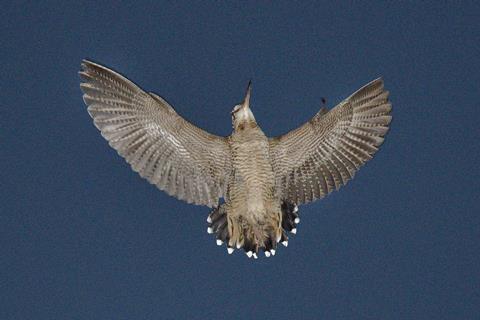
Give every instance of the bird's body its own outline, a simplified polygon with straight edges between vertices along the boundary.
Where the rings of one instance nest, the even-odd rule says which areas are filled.
[[[268,139],[259,127],[253,122],[246,125],[251,127],[236,131],[228,138],[232,153],[232,169],[225,198],[226,208],[230,238],[228,245],[233,247],[238,243],[243,246],[246,241],[254,248],[264,246],[265,241],[269,238],[277,239],[281,234],[281,214],[280,201],[275,186],[275,178],[270,157]]]
[[[390,113],[391,107],[381,79],[374,80],[350,96],[330,111],[322,109],[309,121],[295,130],[276,138],[268,138],[258,125],[250,109],[250,84],[243,103],[236,105],[232,112],[233,133],[227,137],[220,137],[209,133],[195,126],[181,117],[164,99],[152,93],[148,93],[117,73],[93,62],[84,61],[80,73],[85,81],[81,85],[89,112],[97,126],[113,148],[130,163],[133,169],[150,182],[169,194],[187,202],[213,207],[207,219],[209,233],[215,233],[219,245],[226,243],[229,253],[233,253],[233,248],[243,248],[249,257],[256,257],[259,250],[264,250],[266,256],[274,255],[277,243],[282,242],[286,247],[289,233],[296,233],[296,226],[299,222],[297,205],[303,204],[319,199],[346,184],[360,167],[371,158],[383,141],[391,119]],[[224,198],[224,203],[219,203],[220,198]]]

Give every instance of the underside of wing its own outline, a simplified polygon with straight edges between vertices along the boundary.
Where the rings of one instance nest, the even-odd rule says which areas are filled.
[[[322,109],[308,122],[298,128],[278,137],[270,139],[270,149],[277,181],[282,191],[282,198],[298,204],[307,203],[323,197],[346,184],[348,180],[352,179],[357,170],[371,158],[383,142],[391,120],[391,105],[388,99],[389,93],[384,88],[382,79],[376,79],[363,87],[328,112]]]
[[[114,71],[95,63],[84,60],[80,74],[83,80],[81,87],[84,94],[83,98],[96,127],[100,130],[102,135],[117,152],[144,178],[169,194],[187,202],[213,207],[218,204],[218,199],[223,196],[230,165],[230,152],[226,139],[209,133],[195,126],[177,114],[165,100],[154,94],[145,92],[132,82]]]

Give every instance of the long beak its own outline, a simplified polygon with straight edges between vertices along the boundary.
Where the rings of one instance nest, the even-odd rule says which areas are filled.
[[[250,80],[247,87],[246,94],[244,99],[243,106],[249,108],[249,105],[251,93],[251,87],[252,81]]]

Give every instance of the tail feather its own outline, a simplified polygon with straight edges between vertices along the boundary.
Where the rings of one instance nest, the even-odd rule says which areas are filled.
[[[284,201],[281,206],[282,212],[282,229],[283,227],[282,235],[280,241],[284,246],[288,246],[288,239],[287,232],[291,233],[296,234],[297,226],[300,221],[298,210],[298,206],[293,203]]]
[[[282,227],[285,231],[290,232],[296,228],[300,220],[299,217],[298,211],[298,207],[296,204],[288,202],[283,202],[281,207],[282,211]]]
[[[228,243],[229,238],[226,212],[224,203],[218,207],[213,209],[210,213],[207,220],[208,224],[209,224],[208,229],[211,233],[215,233],[217,240]]]

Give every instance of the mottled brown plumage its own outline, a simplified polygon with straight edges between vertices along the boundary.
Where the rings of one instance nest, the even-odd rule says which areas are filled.
[[[228,137],[220,137],[209,133],[195,126],[177,114],[165,100],[155,94],[145,92],[132,82],[110,69],[84,59],[81,70],[83,97],[89,112],[102,135],[109,143],[141,176],[168,194],[191,203],[213,207],[208,217],[208,232],[216,234],[218,245],[226,243],[230,254],[234,247],[243,248],[249,257],[256,257],[259,250],[264,250],[266,256],[274,255],[278,243],[288,244],[287,232],[296,233],[296,227],[299,222],[297,205],[307,203],[323,197],[346,183],[364,163],[371,158],[383,141],[391,119],[391,105],[381,79],[374,80],[356,92],[329,111],[323,108],[309,121],[300,127],[284,135],[273,138],[267,138],[256,122],[250,107],[250,83],[243,103],[236,105],[232,112],[233,133]],[[224,198],[225,203],[219,205],[219,198]]]

